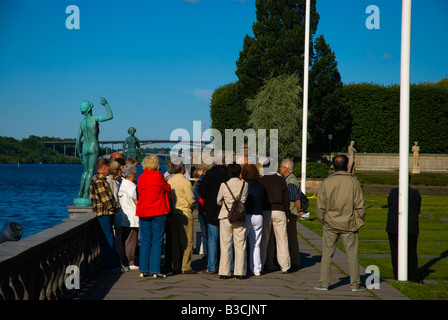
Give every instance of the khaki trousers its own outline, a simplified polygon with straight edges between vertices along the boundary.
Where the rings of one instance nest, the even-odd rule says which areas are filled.
[[[271,211],[263,211],[263,233],[261,247],[261,259],[262,265],[264,265],[268,254],[267,250],[271,232],[272,229],[275,237],[277,255],[277,261],[280,266],[282,271],[286,271],[291,268],[291,263],[288,245],[287,226],[287,221],[286,216],[284,211],[273,210]]]
[[[348,258],[350,278],[350,286],[357,289],[360,285],[360,279],[358,257],[358,232],[341,231],[341,230],[334,229],[325,224],[323,225],[322,247],[321,274],[319,284],[326,289],[330,285],[331,267],[331,261],[335,251],[338,240],[340,238],[344,246]]]
[[[191,270],[191,265],[193,253],[193,217],[191,215],[185,215],[182,211],[175,209],[172,213],[169,220],[169,224],[171,232],[172,242],[172,263],[174,271],[187,271]]]
[[[221,219],[219,228],[220,246],[220,250],[219,275],[230,276],[231,272],[230,263],[231,265],[231,249],[232,239],[233,237],[234,257],[234,276],[244,276],[246,273],[246,221],[230,223],[227,219]]]

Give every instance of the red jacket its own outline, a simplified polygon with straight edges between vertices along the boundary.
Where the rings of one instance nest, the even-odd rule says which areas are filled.
[[[149,217],[167,214],[170,210],[168,196],[171,192],[171,187],[165,180],[162,174],[158,171],[146,169],[139,177],[137,184],[138,198],[136,212],[136,216],[141,217]]]

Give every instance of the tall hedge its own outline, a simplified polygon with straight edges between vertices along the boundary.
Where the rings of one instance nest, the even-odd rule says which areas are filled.
[[[352,125],[350,139],[356,142],[355,148],[358,152],[377,153],[399,153],[400,89],[399,85],[385,86],[364,83],[347,85],[343,86],[342,104],[349,109],[352,117]],[[410,110],[409,151],[414,141],[418,141],[422,153],[448,153],[448,89],[429,83],[411,85],[410,92]]]

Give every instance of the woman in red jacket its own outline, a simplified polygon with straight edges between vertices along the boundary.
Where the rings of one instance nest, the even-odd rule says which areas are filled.
[[[162,250],[162,244],[167,214],[170,210],[168,197],[171,192],[170,186],[165,180],[159,169],[159,162],[157,156],[146,156],[141,163],[144,171],[139,177],[137,185],[138,198],[136,214],[139,218],[140,228],[140,252],[139,261],[140,277],[146,277],[151,275],[155,278],[165,278],[166,276],[160,273],[161,254]]]

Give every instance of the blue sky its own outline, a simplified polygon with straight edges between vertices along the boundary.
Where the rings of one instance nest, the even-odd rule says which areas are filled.
[[[82,116],[79,107],[83,100],[94,102],[93,114],[105,114],[105,108],[99,104],[99,97],[106,97],[114,114],[114,119],[100,124],[100,140],[125,140],[129,126],[137,128],[136,136],[142,139],[169,139],[173,129],[182,128],[192,133],[194,121],[199,121],[208,129],[210,125],[209,108],[211,93],[218,87],[237,80],[235,64],[246,34],[252,35],[252,23],[256,21],[254,0],[133,0],[127,1],[95,0],[0,0],[0,135],[21,139],[33,135],[75,139]],[[387,85],[400,83],[401,0],[316,0],[320,20],[317,35],[323,34],[335,53],[343,83],[369,82]],[[437,81],[448,76],[448,35],[448,0],[413,0],[412,35],[411,82]],[[367,30],[365,23],[370,14],[365,12],[368,5],[376,5],[380,11],[380,29]],[[71,15],[65,12],[68,5],[76,5],[80,12],[80,29],[66,29],[66,19]]]

